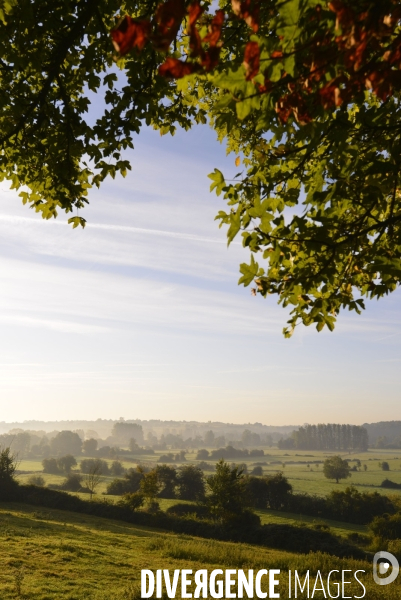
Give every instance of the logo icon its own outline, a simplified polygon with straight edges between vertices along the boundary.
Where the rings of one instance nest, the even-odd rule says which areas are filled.
[[[375,582],[379,585],[387,585],[393,582],[397,577],[399,573],[399,564],[396,558],[393,554],[384,551],[380,551],[375,554],[373,561],[373,577]],[[387,573],[389,574],[385,577],[381,577]]]

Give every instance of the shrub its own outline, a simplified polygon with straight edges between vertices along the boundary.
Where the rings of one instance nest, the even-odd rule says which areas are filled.
[[[28,482],[29,485],[34,485],[40,487],[44,487],[45,483],[44,477],[36,475],[33,475],[29,477]]]
[[[349,487],[344,491],[332,491],[327,498],[327,510],[337,519],[358,523],[367,523],[372,520],[375,516],[390,512],[394,512],[394,507],[391,501],[385,496],[377,492],[371,493],[361,493],[354,488]]]
[[[174,454],[172,453],[167,453],[169,454],[165,454],[161,455],[158,462],[163,463],[174,463],[175,459]]]
[[[67,476],[65,480],[62,484],[61,487],[62,489],[75,492],[80,490],[82,486],[82,475],[81,475],[77,473],[72,473]]]
[[[386,478],[386,479],[382,481],[381,486],[381,487],[385,488],[394,489],[401,489],[401,485]]]
[[[167,514],[172,515],[179,517],[187,517],[194,514],[197,518],[205,519],[211,516],[207,506],[203,505],[186,504],[178,503],[168,508],[166,511]]]
[[[214,471],[215,469],[215,465],[204,461],[200,461],[197,466],[203,471]]]
[[[374,518],[369,527],[372,532],[375,536],[380,538],[384,540],[397,540],[401,539],[401,514],[399,511],[398,513],[391,515],[386,514],[382,516],[378,516]]]
[[[125,471],[125,469],[120,461],[116,460],[114,461],[113,461],[111,466],[110,469],[110,474],[117,477],[123,475]]]
[[[139,491],[140,487],[140,483],[144,476],[143,470],[136,468],[138,469],[129,469],[125,474],[124,479],[114,479],[107,487],[107,494],[112,495],[121,495],[127,493],[133,493]]]
[[[161,513],[160,505],[157,501],[153,500],[151,500],[148,504],[146,509],[148,513],[153,514],[158,514],[160,511]]]
[[[71,471],[72,467],[77,465],[77,462],[75,458],[71,454],[67,454],[67,455],[61,457],[57,459],[57,465],[60,471],[61,471],[67,474]]]
[[[129,493],[124,494],[122,498],[119,502],[119,505],[128,507],[129,509],[133,511],[137,510],[143,506],[144,502],[144,498],[143,494],[139,492]]]
[[[255,466],[251,472],[251,475],[261,477],[259,476],[263,476],[263,470],[261,466]]]
[[[256,525],[256,521],[254,516],[249,517],[255,522],[250,525],[233,524],[234,526],[225,527],[219,524],[202,520],[201,521],[188,518],[181,518],[158,511],[151,513],[143,511],[131,510],[128,506],[120,504],[116,505],[103,501],[87,501],[67,493],[50,489],[24,485],[18,487],[19,495],[15,498],[30,505],[75,512],[128,522],[140,525],[162,529],[180,534],[186,534],[203,538],[234,541],[291,551],[299,553],[320,552],[341,557],[366,558],[365,553],[356,547],[342,541],[329,532],[315,530],[305,527],[297,527],[282,524]],[[248,518],[244,514],[244,521]]]
[[[106,494],[111,495],[122,495],[126,493],[128,493],[127,488],[127,483],[125,480],[121,479],[115,479],[107,485],[107,487]]]
[[[43,471],[44,473],[55,474],[60,474],[61,472],[60,468],[59,467],[55,458],[47,458],[49,459],[45,459],[42,461]]]
[[[209,454],[208,450],[204,449],[200,449],[197,454],[196,459],[197,460],[205,460],[209,458]]]

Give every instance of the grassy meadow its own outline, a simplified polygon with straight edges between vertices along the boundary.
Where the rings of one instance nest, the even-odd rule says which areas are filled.
[[[276,448],[264,447],[265,456],[233,460],[228,459],[229,462],[245,463],[249,473],[257,465],[261,466],[265,475],[274,474],[281,470],[293,487],[293,492],[303,492],[325,496],[333,490],[341,490],[352,485],[361,492],[375,491],[388,495],[389,493],[401,496],[401,490],[389,490],[379,486],[386,477],[397,483],[401,483],[401,450],[380,450],[371,449],[367,452],[355,453],[342,453],[341,456],[350,460],[351,467],[357,464],[356,460],[361,460],[361,468],[357,471],[353,471],[350,478],[337,482],[325,478],[323,472],[323,463],[326,458],[335,453],[304,451],[284,451]],[[18,478],[21,483],[26,482],[32,474],[40,474],[44,477],[46,484],[61,484],[64,479],[62,475],[43,474],[41,460],[22,460],[19,466],[19,473]],[[158,462],[160,455],[166,452],[158,452],[153,455],[129,456],[121,456],[121,462],[125,468],[135,467],[138,463],[154,467]],[[115,478],[109,475],[103,478],[97,490],[98,495],[106,492],[107,484]],[[196,460],[196,452],[188,452],[186,456],[186,462],[196,464],[200,462]],[[383,460],[389,463],[390,471],[383,471],[379,465]],[[212,465],[217,461],[209,459],[205,461]],[[83,457],[76,457],[78,462]],[[363,470],[365,464],[368,470]],[[212,471],[205,471],[206,475]]]
[[[276,568],[281,570],[279,591],[282,598],[288,598],[287,581],[289,569],[305,573],[309,568],[311,575],[320,570],[324,578],[331,569],[366,570],[360,579],[366,587],[369,600],[383,599],[394,600],[400,596],[401,586],[398,581],[387,587],[378,586],[373,582],[370,562],[338,558],[317,553],[301,555],[242,544],[200,539],[189,536],[164,533],[153,529],[56,510],[41,510],[21,504],[0,504],[0,559],[3,567],[0,579],[0,599],[5,600],[20,598],[35,600],[132,600],[140,597],[140,569],[190,569],[194,571],[203,568],[210,570],[217,568],[250,569]],[[349,594],[361,595],[363,589],[356,584],[347,588]],[[323,598],[323,592],[315,592],[314,598]],[[307,597],[298,593],[299,598]]]

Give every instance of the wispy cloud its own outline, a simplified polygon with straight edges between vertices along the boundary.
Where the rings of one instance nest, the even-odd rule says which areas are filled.
[[[248,290],[237,286],[238,265],[250,256],[239,240],[227,250],[224,231],[219,231],[213,217],[226,203],[210,193],[206,174],[216,166],[229,173],[231,162],[225,163],[224,148],[213,154],[207,142],[198,143],[195,133],[192,142],[193,157],[181,140],[155,142],[156,137],[148,136],[132,156],[133,172],[124,180],[117,180],[90,192],[90,206],[81,213],[89,221],[85,230],[72,230],[64,216],[47,222],[27,211],[14,192],[0,185],[0,397],[7,397],[5,419],[139,416],[145,418],[219,419],[232,421],[293,422],[334,420],[371,421],[382,410],[378,401],[385,385],[387,418],[396,418],[398,407],[398,364],[377,365],[376,344],[396,344],[401,320],[396,302],[383,301],[380,313],[370,307],[363,317],[342,314],[334,334],[317,334],[313,327],[299,329],[291,340],[284,341],[281,334],[288,312],[277,306],[275,298],[252,298]]]
[[[129,226],[96,223],[88,222],[88,230],[95,229],[116,232],[125,232],[133,234],[153,235],[159,237],[165,237],[182,240],[216,244],[227,244],[222,237],[219,239],[208,238],[188,233],[184,233],[173,231],[169,231],[157,229],[142,228]],[[44,220],[38,217],[34,218],[24,217],[13,215],[0,214],[0,221],[16,224],[28,224],[30,227],[35,226],[59,226],[66,227],[66,222],[52,219],[50,221]],[[233,242],[234,245],[239,245],[241,244]]]

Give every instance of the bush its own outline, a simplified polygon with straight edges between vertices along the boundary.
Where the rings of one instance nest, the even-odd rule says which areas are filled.
[[[246,449],[243,450],[235,448],[231,445],[229,445],[224,448],[220,448],[216,450],[212,450],[210,454],[210,458],[218,460],[225,459],[247,458],[249,455],[249,451]]]
[[[32,485],[40,487],[44,487],[45,485],[45,481],[43,477],[41,476],[35,475],[33,475],[29,477],[28,482],[29,485]]]
[[[253,516],[249,518],[254,522],[251,526],[246,524],[237,524],[233,527],[225,527],[219,524],[202,520],[195,520],[188,518],[181,518],[158,511],[151,513],[143,511],[131,510],[128,506],[120,504],[116,505],[105,501],[94,500],[90,502],[64,492],[33,486],[17,486],[18,494],[14,496],[13,500],[51,509],[66,510],[74,512],[123,521],[131,523],[204,538],[231,541],[254,544],[300,553],[305,553],[321,551],[331,555],[342,557],[366,558],[366,554],[359,549],[337,538],[329,532],[323,531],[318,531],[305,527],[295,527],[290,525],[274,524],[258,526]]]
[[[209,454],[208,450],[204,449],[200,449],[197,454],[196,459],[197,460],[205,460],[209,458]]]
[[[369,527],[372,532],[375,536],[384,540],[397,540],[401,539],[401,514],[399,511],[398,513],[391,515],[386,514],[382,516],[378,516],[374,518]]]
[[[151,514],[158,514],[160,511],[161,513],[160,504],[155,500],[151,500],[148,504],[146,510],[146,511]]]
[[[122,475],[125,473],[125,469],[120,461],[116,460],[114,460],[110,468],[110,474],[117,477]]]
[[[191,515],[195,515],[197,519],[198,518],[202,519],[206,519],[211,517],[210,513],[207,507],[203,505],[186,504],[178,503],[168,508],[166,511],[167,514],[179,517],[187,517]]]
[[[381,486],[382,488],[397,489],[401,489],[401,485],[386,478],[386,479],[382,481]]]
[[[139,492],[129,493],[124,494],[123,498],[119,501],[119,505],[128,507],[129,509],[133,511],[137,510],[143,506],[144,502],[144,498],[143,494]]]
[[[72,468],[72,467],[77,465],[77,462],[75,458],[70,454],[68,454],[64,456],[57,459],[57,465],[60,471],[65,472],[63,473],[69,474]]]
[[[255,466],[251,472],[251,475],[261,477],[259,476],[263,476],[263,470],[261,466]]]
[[[61,488],[65,490],[76,492],[80,490],[82,486],[82,477],[80,474],[74,473],[70,473],[66,478],[64,482],[62,483]]]
[[[55,458],[47,458],[49,459],[45,459],[42,461],[43,471],[44,473],[55,474],[60,474],[61,472],[60,468],[59,467]]]
[[[202,471],[214,471],[215,469],[215,465],[204,461],[200,461],[197,465]]]
[[[360,524],[368,524],[374,517],[388,513],[394,513],[395,509],[394,505],[388,497],[377,492],[371,493],[361,493],[354,488],[349,487],[344,491],[332,491],[326,498],[317,496],[313,496],[306,494],[291,494],[287,497],[284,510],[291,512],[308,515]]]
[[[159,457],[159,461],[157,462],[164,463],[173,463],[175,462],[175,458],[173,453],[167,453],[169,454],[164,454]]]
[[[384,462],[379,463],[380,468],[384,471],[389,471],[390,469],[389,463],[386,461],[382,461]]]
[[[288,482],[287,478],[280,472],[275,475],[262,478],[252,476],[247,479],[246,483],[251,505],[256,508],[269,508],[276,510],[286,509],[292,490],[292,486]]]
[[[134,469],[129,469],[125,475],[123,479],[114,479],[107,487],[107,495],[122,495],[126,493],[133,493],[139,491],[140,487],[140,483],[144,476],[142,470]]]
[[[107,485],[106,494],[109,495],[122,495],[126,493],[128,493],[127,487],[127,483],[125,480],[121,479],[115,479]]]

